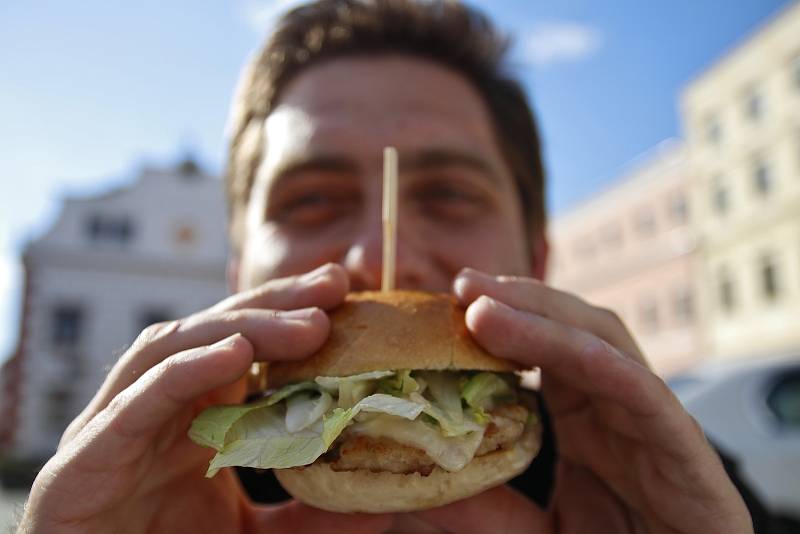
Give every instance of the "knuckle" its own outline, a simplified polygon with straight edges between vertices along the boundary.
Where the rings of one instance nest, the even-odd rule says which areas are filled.
[[[650,379],[648,386],[654,391],[657,399],[661,399],[662,402],[666,400],[673,401],[680,404],[672,391],[662,377],[648,370],[648,372]],[[670,401],[668,405],[673,404]]]
[[[130,396],[132,395],[131,388],[127,388],[118,393],[112,398],[110,400],[105,408],[101,412],[105,412],[113,420],[122,410],[129,401]]]
[[[173,355],[163,360],[159,365],[157,365],[153,370],[155,381],[162,381],[169,375],[178,370],[180,361],[180,357],[177,355]]]
[[[206,319],[207,321],[225,325],[228,327],[234,327],[232,326],[246,321],[254,315],[262,311],[263,310],[234,309],[232,310],[227,310],[214,315]]]
[[[181,320],[172,320],[152,324],[146,327],[139,335],[134,342],[133,347],[138,348],[149,345],[166,337],[180,330],[182,324]]]

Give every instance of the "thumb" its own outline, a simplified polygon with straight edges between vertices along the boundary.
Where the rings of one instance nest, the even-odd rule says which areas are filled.
[[[507,485],[502,485],[470,498],[440,507],[420,512],[416,515],[428,523],[449,532],[457,532],[466,534],[492,532],[504,534],[524,534],[552,532],[548,514],[527,498]]]

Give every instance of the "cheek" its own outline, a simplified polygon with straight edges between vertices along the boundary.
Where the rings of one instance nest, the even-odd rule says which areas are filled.
[[[463,267],[470,267],[494,275],[505,275],[528,276],[531,271],[527,246],[524,233],[506,221],[488,221],[457,231],[437,229],[430,231],[428,241],[434,254],[439,258],[439,263],[454,275]]]
[[[302,239],[267,225],[251,233],[250,237],[245,241],[240,268],[240,290],[256,287],[269,280],[304,273],[310,271],[326,262],[335,260],[339,246],[333,239],[324,235],[306,235]]]

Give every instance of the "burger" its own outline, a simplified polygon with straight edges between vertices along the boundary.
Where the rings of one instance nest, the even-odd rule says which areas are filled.
[[[314,507],[337,512],[409,512],[438,506],[472,496],[508,480],[524,471],[540,449],[541,427],[535,400],[521,389],[516,364],[490,356],[469,337],[464,321],[464,313],[449,295],[406,291],[351,293],[331,315],[331,332],[327,343],[310,358],[300,361],[269,363],[260,373],[262,395],[257,401],[242,405],[209,407],[194,420],[188,434],[194,442],[217,450],[206,475],[211,478],[223,467],[240,466],[273,470],[282,486],[295,498]]]

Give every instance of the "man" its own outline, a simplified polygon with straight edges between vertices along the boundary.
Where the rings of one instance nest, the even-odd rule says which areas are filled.
[[[264,51],[252,62],[235,103],[227,180],[234,251],[230,272],[235,295],[188,318],[148,328],[118,362],[89,406],[67,429],[57,453],[36,478],[21,529],[32,532],[382,532],[386,531],[457,532],[752,532],[749,513],[699,428],[664,384],[649,369],[635,342],[616,316],[542,284],[548,250],[544,236],[543,177],[535,126],[521,89],[502,73],[503,44],[486,20],[457,3],[413,3],[403,0],[321,1],[284,17]],[[306,358],[325,341],[329,327],[326,312],[341,302],[347,291],[379,287],[381,267],[381,149],[395,145],[401,158],[397,282],[400,287],[453,292],[467,311],[467,326],[474,337],[492,354],[542,368],[543,392],[560,454],[548,508],[542,508],[507,485],[458,503],[413,515],[340,515],[316,510],[295,502],[264,507],[251,503],[230,469],[207,481],[203,476],[210,453],[185,438],[190,421],[206,405],[240,402],[245,394],[245,373],[252,362]]]

